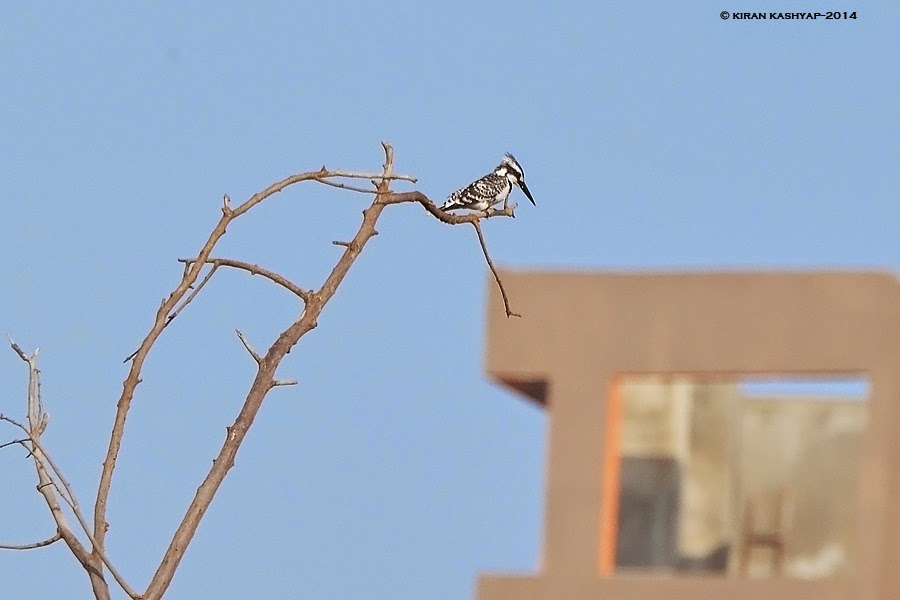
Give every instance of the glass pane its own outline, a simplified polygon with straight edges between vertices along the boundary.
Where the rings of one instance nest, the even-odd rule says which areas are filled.
[[[690,376],[639,375],[622,377],[617,395],[620,401],[619,490],[615,559],[617,572],[636,572],[753,577],[825,578],[852,573],[860,454],[867,421],[868,382],[863,378],[804,377],[800,378],[746,377],[713,378]]]

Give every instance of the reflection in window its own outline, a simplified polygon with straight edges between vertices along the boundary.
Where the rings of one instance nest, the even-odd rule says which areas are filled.
[[[702,380],[684,376],[630,376],[619,379],[620,423],[615,423],[620,441],[618,525],[614,541],[617,572],[665,571],[675,574],[733,575],[747,577],[825,578],[851,573],[855,541],[857,477],[863,436],[867,423],[867,383],[861,380],[843,381]]]

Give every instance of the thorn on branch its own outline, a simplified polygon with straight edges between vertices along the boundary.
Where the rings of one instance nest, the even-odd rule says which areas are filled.
[[[262,365],[263,360],[258,353],[253,350],[243,333],[239,329],[235,329],[236,333],[239,339],[245,348],[250,354],[252,358],[256,361],[257,365]]]
[[[332,241],[332,244],[337,246],[341,246],[349,248],[351,246],[351,242],[350,242],[335,240],[336,241]]]
[[[298,384],[298,380],[273,380],[273,387],[292,386]]]

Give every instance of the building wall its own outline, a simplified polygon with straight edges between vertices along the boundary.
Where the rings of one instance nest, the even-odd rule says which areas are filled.
[[[492,280],[488,280],[486,368],[491,377],[516,390],[536,390],[533,399],[549,409],[549,447],[542,572],[532,577],[483,577],[478,598],[492,600],[522,597],[569,600],[647,598],[665,592],[666,598],[746,598],[773,597],[889,600],[900,586],[900,572],[894,564],[900,551],[900,454],[897,443],[900,418],[900,283],[893,273],[835,272],[642,273],[638,274],[500,271],[513,308],[523,318],[507,318]],[[808,582],[780,579],[766,580],[671,578],[657,581],[599,576],[609,546],[599,542],[608,534],[609,514],[615,515],[616,481],[609,451],[617,440],[609,391],[622,375],[643,373],[688,374],[761,373],[868,374],[872,385],[869,425],[863,441],[856,512],[858,568],[848,580]]]

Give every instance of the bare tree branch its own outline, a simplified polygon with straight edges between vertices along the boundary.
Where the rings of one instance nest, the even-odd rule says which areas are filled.
[[[20,551],[40,548],[48,546],[62,539],[62,537],[58,532],[51,537],[45,540],[33,543],[20,545],[8,544],[0,544],[0,550],[11,550]]]
[[[253,275],[260,275],[281,286],[290,291],[305,301],[306,301],[310,293],[295,284],[284,277],[278,274],[257,265],[237,260],[220,258],[209,258],[205,260],[205,264],[212,264],[216,269],[220,266],[224,266],[246,271]],[[181,262],[188,264],[194,263],[198,259],[177,259]]]
[[[19,445],[23,446],[27,451],[28,447],[25,443],[28,441],[28,437],[24,439],[16,439],[0,444],[0,449],[15,445]]]
[[[480,224],[479,220],[475,220],[471,222],[475,229],[486,261],[495,279],[501,293],[504,304],[506,315],[508,318],[513,316],[518,317],[522,315],[511,311],[507,294],[501,279],[489,255],[485,241]]]
[[[383,209],[392,204],[417,203],[438,220],[448,225],[473,224],[486,261],[500,289],[508,317],[519,315],[511,311],[505,289],[489,255],[479,221],[498,216],[514,217],[515,205],[460,215],[445,212],[420,191],[393,193],[390,188],[392,180],[416,182],[414,177],[393,173],[393,148],[383,141],[385,160],[381,174],[323,169],[290,176],[268,187],[237,206],[233,206],[228,195],[223,196],[220,218],[195,258],[178,259],[185,264],[180,281],[159,306],[153,324],[136,351],[126,360],[130,365],[117,405],[94,505],[92,526],[88,524],[71,487],[41,442],[41,435],[49,420],[41,402],[39,370],[36,365],[37,349],[30,357],[10,339],[13,350],[29,365],[28,412],[27,427],[0,414],[0,419],[20,428],[29,437],[2,444],[0,448],[18,443],[30,450],[38,475],[38,490],[43,496],[57,525],[58,539],[25,546],[38,547],[62,539],[88,573],[96,597],[100,600],[110,600],[110,591],[104,576],[104,567],[133,600],[159,600],[166,591],[221,483],[234,465],[235,458],[268,393],[276,387],[296,385],[296,380],[276,378],[277,370],[285,357],[304,335],[316,328],[320,315],[371,238],[378,234],[375,227]],[[279,335],[263,355],[256,352],[240,329],[236,331],[239,340],[257,364],[256,374],[242,406],[232,423],[217,455],[186,510],[144,594],[140,595],[131,589],[106,555],[105,538],[109,525],[106,520],[108,499],[128,415],[146,358],[164,330],[198,296],[220,267],[228,267],[259,275],[292,292],[305,303],[300,316]],[[214,250],[232,222],[266,199],[292,185],[306,180],[356,192],[376,194],[364,212],[362,222],[352,240],[332,242],[345,249],[319,290],[305,290],[277,273],[254,264],[238,260],[212,257]],[[68,505],[91,544],[89,552],[70,528],[58,497]],[[367,179],[375,186],[373,190],[334,180],[339,178]]]
[[[274,372],[283,357],[305,334],[316,326],[318,315],[333,295],[366,243],[376,234],[375,224],[386,205],[416,201],[440,221],[452,225],[475,222],[480,219],[501,216],[514,217],[515,204],[500,210],[492,209],[460,216],[444,212],[421,192],[392,193],[389,186],[392,179],[415,180],[410,177],[393,174],[393,148],[383,142],[386,160],[381,174],[348,172],[323,168],[319,171],[292,176],[265,189],[233,210],[227,199],[223,202],[222,217],[179,285],[159,309],[156,322],[135,355],[119,401],[109,447],[102,471],[95,510],[95,535],[102,545],[106,527],[105,520],[106,502],[127,415],[143,362],[165,325],[166,317],[199,275],[199,267],[210,260],[212,251],[232,220],[245,213],[266,198],[295,183],[311,180],[319,181],[333,177],[362,178],[376,180],[376,198],[370,207],[364,211],[363,223],[353,240],[345,245],[345,251],[319,291],[307,293],[305,309],[298,320],[281,334],[264,357],[243,408],[237,418],[211,470],[198,490],[147,590],[147,598],[159,597],[167,589],[176,568],[196,528],[224,477],[233,464],[234,457],[267,392],[275,385]]]
[[[484,211],[473,211],[463,215],[458,215],[444,211],[424,194],[418,191],[409,191],[411,192],[392,193],[381,198],[378,202],[385,205],[405,203],[418,203],[435,218],[447,224],[454,225],[470,223],[476,220],[485,219],[500,216],[515,217],[516,204],[509,204],[506,208],[500,209],[490,208]]]
[[[167,325],[176,318],[179,313],[195,298],[216,272],[219,266],[217,263],[213,263],[211,268],[200,284],[195,287],[192,292],[167,318]],[[188,261],[184,261],[186,270],[190,267],[190,263]]]
[[[17,421],[5,415],[0,414],[0,421],[8,422],[9,423],[23,431],[27,436],[28,434],[27,428]]]
[[[388,176],[383,173],[374,173],[358,172],[338,170],[327,170],[324,166],[320,172],[324,173],[321,177],[333,177],[354,178],[384,181],[402,180],[417,183],[417,178],[408,175],[392,174]]]
[[[261,365],[262,359],[252,348],[242,332],[238,329],[235,329],[236,333],[239,339],[245,348],[258,365]]]
[[[326,185],[341,189],[358,192],[360,193],[373,194],[377,193],[377,189],[368,189],[349,185],[338,182],[330,181],[326,179],[317,179],[318,182]]]
[[[516,204],[511,204],[500,210],[490,208],[485,211],[474,211],[465,215],[456,215],[443,211],[425,195],[416,191],[411,192],[399,193],[392,194],[381,201],[385,204],[394,204],[410,202],[415,202],[420,204],[431,214],[446,224],[455,225],[469,223],[474,226],[486,261],[494,277],[502,296],[507,317],[521,317],[521,315],[511,311],[508,297],[501,279],[489,255],[480,224],[480,220],[498,216],[515,217]]]
[[[115,580],[126,593],[132,598],[138,598],[139,594],[131,588],[113,564],[102,548],[98,550],[98,546],[92,534],[91,528],[84,516],[72,488],[40,440],[40,434],[33,433],[29,441],[33,444],[32,453],[36,460],[43,460],[51,469],[51,483],[57,490],[62,498],[69,506],[85,534],[92,545],[95,552],[106,566]]]
[[[278,385],[274,375],[283,358],[304,335],[316,327],[318,317],[367,243],[375,234],[375,223],[386,205],[383,201],[390,192],[390,181],[397,178],[393,173],[393,150],[389,144],[383,143],[385,157],[384,172],[372,177],[379,180],[375,201],[363,213],[363,221],[358,231],[319,290],[310,292],[305,307],[298,320],[281,333],[259,363],[257,373],[243,405],[232,426],[228,427],[226,438],[207,475],[199,487],[172,539],[145,593],[144,600],[158,600],[169,586],[176,570],[217,490],[234,463],[234,459],[268,392]]]
[[[22,360],[28,364],[29,373],[27,403],[28,427],[24,426],[7,417],[3,417],[4,421],[12,423],[25,431],[29,438],[31,454],[38,478],[37,490],[43,497],[57,526],[58,533],[75,557],[88,573],[97,600],[111,600],[109,589],[102,572],[102,558],[89,552],[81,543],[71,528],[54,491],[59,489],[47,469],[48,464],[71,495],[71,490],[43,449],[39,439],[47,421],[47,414],[42,412],[42,402],[40,396],[40,371],[37,366],[38,348],[29,356],[10,338],[10,346]],[[125,582],[117,580],[132,599],[138,597]],[[87,532],[87,525],[82,519],[81,524]],[[116,577],[119,573],[111,571]]]
[[[13,350],[20,358],[22,360],[30,363],[29,357],[13,339],[7,334],[7,338]],[[34,352],[35,357],[39,352],[39,348],[36,348]]]
[[[94,537],[98,544],[98,548],[102,549],[109,525],[106,521],[108,497],[124,433],[125,424],[137,386],[140,384],[143,365],[150,351],[170,320],[169,317],[197,280],[204,265],[210,257],[216,245],[225,234],[228,226],[234,219],[244,214],[269,197],[296,183],[333,177],[362,177],[369,178],[369,174],[348,173],[341,171],[330,171],[324,167],[320,170],[293,175],[271,185],[235,208],[231,206],[230,198],[226,195],[223,199],[222,215],[199,252],[193,264],[187,266],[180,282],[169,296],[160,305],[152,327],[130,360],[129,372],[123,383],[123,389],[118,400],[108,448],[104,459],[94,507]]]

